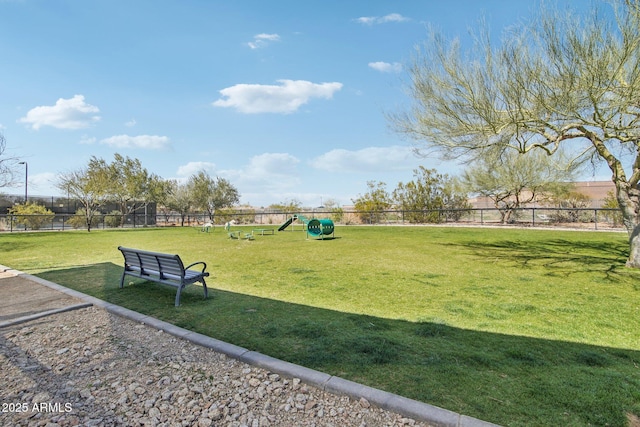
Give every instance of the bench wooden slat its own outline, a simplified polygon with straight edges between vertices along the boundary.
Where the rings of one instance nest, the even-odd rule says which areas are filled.
[[[194,263],[185,268],[181,258],[177,255],[146,251],[119,246],[118,249],[123,254],[124,260],[124,270],[121,279],[120,288],[124,287],[124,279],[127,275],[167,285],[173,286],[178,288],[174,306],[179,306],[180,301],[181,291],[188,285],[197,282],[202,282],[205,298],[208,298],[208,291],[204,277],[210,276],[206,270],[206,263],[202,262]],[[197,265],[201,265],[200,271],[189,268]]]
[[[184,266],[180,258],[178,256],[176,259],[172,259],[158,258],[158,263],[160,264],[160,268],[163,274],[168,275],[180,277],[184,277]]]

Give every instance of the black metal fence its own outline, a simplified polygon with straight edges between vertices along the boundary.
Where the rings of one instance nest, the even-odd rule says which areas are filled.
[[[508,221],[504,221],[504,212],[494,208],[479,208],[459,210],[430,210],[416,211],[396,210],[361,212],[345,209],[320,209],[296,212],[309,218],[331,218],[336,224],[349,225],[365,224],[376,225],[403,225],[436,223],[440,224],[486,226],[493,225],[512,226],[574,228],[600,230],[613,230],[622,229],[622,220],[620,211],[613,209],[591,208],[545,208],[538,207],[516,209],[510,215]],[[190,227],[201,227],[211,219],[205,214],[192,214],[183,216],[174,213],[166,214],[154,214],[135,213],[123,216],[119,215],[104,214],[95,216],[91,229],[183,226]],[[15,215],[5,214],[0,216],[0,232],[12,232],[30,230],[60,230],[87,229],[85,217],[69,214],[27,215]],[[231,220],[238,224],[252,224],[266,226],[278,226],[291,217],[292,213],[267,210],[237,210],[214,216],[214,223],[219,226]]]

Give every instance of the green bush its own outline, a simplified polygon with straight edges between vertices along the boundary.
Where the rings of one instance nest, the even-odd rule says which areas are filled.
[[[605,198],[603,203],[602,208],[609,209],[613,209],[609,211],[604,211],[604,216],[607,221],[612,222],[614,227],[622,226],[623,222],[623,217],[620,208],[619,204],[613,191],[611,189]]]
[[[104,222],[105,222],[105,226],[113,228],[119,227],[122,223],[122,214],[119,210],[114,210],[105,215]]]
[[[44,225],[52,222],[55,216],[52,211],[51,211],[44,206],[27,202],[28,203],[15,205],[14,207],[9,209],[9,214],[14,215],[13,220],[15,224],[22,225],[27,229],[37,230],[43,227]]]
[[[75,215],[70,217],[66,222],[66,224],[76,229],[86,228],[87,226],[86,219],[86,215],[85,210],[81,208],[76,211]],[[91,223],[91,227],[93,228],[98,226],[102,220],[102,216],[100,213],[96,213],[92,218]]]
[[[344,217],[344,211],[342,208],[338,207],[337,208],[333,208],[331,211],[331,218],[334,222],[339,223],[343,221]]]

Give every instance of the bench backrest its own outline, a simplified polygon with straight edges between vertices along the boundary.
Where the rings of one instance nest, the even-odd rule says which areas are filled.
[[[177,255],[146,251],[142,250],[127,248],[119,246],[118,248],[123,254],[125,261],[125,266],[136,267],[151,274],[156,274],[163,276],[184,277],[184,265],[180,257]]]

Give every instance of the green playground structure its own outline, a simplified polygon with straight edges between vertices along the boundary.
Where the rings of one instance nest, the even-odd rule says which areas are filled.
[[[307,235],[311,235],[315,237],[319,237],[323,239],[325,236],[334,235],[334,224],[332,220],[328,219],[311,219],[307,224]]]
[[[304,224],[307,234],[307,239],[309,235],[323,239],[325,236],[334,235],[335,229],[333,221],[330,219],[315,219],[317,218],[309,219],[304,216],[296,214],[286,220],[278,229],[278,231],[283,231],[295,221],[298,220]]]
[[[283,231],[293,222],[294,218],[292,217],[291,217],[280,226],[277,231]]]

